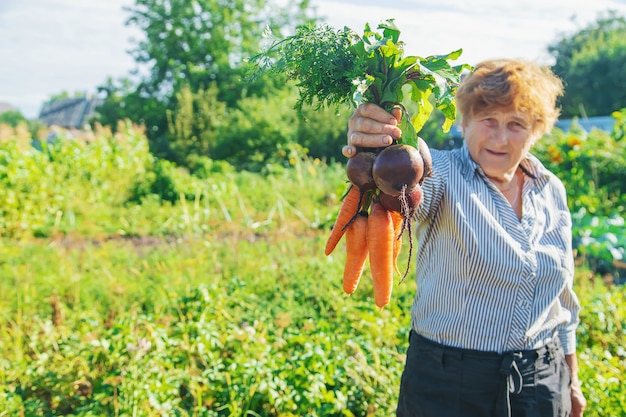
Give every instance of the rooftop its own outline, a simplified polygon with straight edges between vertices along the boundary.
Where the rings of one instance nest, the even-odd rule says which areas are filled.
[[[83,97],[77,98],[69,98],[59,99],[45,103],[42,107],[38,117],[42,122],[48,126],[56,125],[66,128],[75,128],[79,129],[84,127],[88,123],[90,118],[95,115],[96,108],[102,104],[103,100],[99,98]]]

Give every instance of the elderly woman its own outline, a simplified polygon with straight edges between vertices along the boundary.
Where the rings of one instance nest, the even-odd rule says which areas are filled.
[[[402,376],[397,416],[453,417],[522,416],[582,416],[585,403],[577,376],[576,333],[580,305],[572,288],[574,269],[571,241],[571,219],[562,182],[529,153],[533,144],[552,128],[558,116],[556,101],[563,89],[560,80],[547,70],[534,63],[516,60],[494,60],[481,63],[462,82],[456,95],[464,141],[463,147],[448,151],[432,150],[433,174],[423,182],[423,199],[416,214],[419,249],[416,261],[417,291],[411,311],[412,327],[404,372]],[[347,158],[355,155],[358,147],[378,147],[388,145],[401,136],[396,117],[371,103],[359,106],[349,121],[348,144],[342,151]]]

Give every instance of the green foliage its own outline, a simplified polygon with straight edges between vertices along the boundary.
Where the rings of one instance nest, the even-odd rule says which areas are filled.
[[[535,144],[533,151],[546,167],[557,175],[564,183],[568,198],[568,205],[573,214],[573,229],[574,247],[581,258],[597,273],[611,275],[617,282],[626,278],[626,270],[623,266],[626,259],[626,242],[624,232],[624,215],[626,207],[626,142],[623,138],[624,112],[613,112],[615,120],[614,131],[610,134],[596,128],[588,132],[581,128],[575,121],[567,132],[555,129]]]
[[[573,215],[574,228],[573,232],[574,244],[580,257],[588,261],[593,270],[602,274],[610,274],[616,279],[626,281],[626,234],[624,234],[625,218],[615,214],[605,217],[593,216],[588,213],[582,209]],[[620,264],[623,268],[616,268]]]
[[[298,126],[296,137],[297,143],[307,150],[307,155],[313,158],[319,158],[328,161],[334,161],[337,157],[341,157],[339,150],[345,145],[347,136],[347,128],[348,120],[354,110],[350,107],[346,106],[339,106],[335,108],[324,108],[316,109],[311,106],[304,106],[299,113]]]
[[[367,294],[372,287],[365,284],[360,297],[341,298],[336,275],[323,274],[330,266],[317,249],[322,244],[318,236],[296,238],[292,233],[280,239],[275,233],[255,239],[238,239],[233,236],[216,236],[205,241],[189,240],[150,247],[130,247],[114,242],[72,250],[52,247],[23,246],[24,252],[12,251],[13,266],[21,269],[32,262],[21,254],[32,250],[48,262],[48,271],[69,270],[81,277],[79,287],[73,287],[54,272],[41,282],[33,275],[14,289],[22,311],[11,328],[27,336],[24,344],[2,345],[9,361],[0,368],[6,397],[0,399],[3,410],[77,415],[152,415],[157,412],[195,415],[236,416],[252,412],[262,416],[290,415],[333,416],[366,414],[389,415],[392,411],[403,361],[395,343],[406,344],[407,314],[401,324],[391,314],[402,317],[397,307],[382,314],[375,311]],[[56,296],[38,306],[34,297],[45,300],[57,280]],[[37,293],[26,294],[27,285],[36,285]],[[308,276],[321,277],[312,288]],[[101,273],[107,274],[107,284],[101,283]],[[338,259],[329,268],[338,272]],[[398,292],[412,291],[406,284]],[[40,320],[27,320],[34,312]]]
[[[179,163],[187,163],[187,147],[198,147],[203,151],[209,146],[224,105],[229,109],[237,108],[239,100],[246,96],[266,96],[274,93],[281,80],[265,77],[252,84],[241,83],[243,57],[252,54],[260,48],[263,29],[268,26],[277,31],[288,30],[301,23],[310,21],[307,0],[294,0],[287,3],[270,0],[217,0],[186,1],[138,0],[128,10],[130,16],[126,24],[139,28],[144,35],[131,53],[138,65],[132,76],[116,80],[108,79],[98,90],[105,98],[104,103],[99,109],[98,123],[114,127],[121,120],[129,119],[146,126],[151,151],[155,156]],[[189,94],[196,110],[215,104],[218,111],[215,118],[202,110],[202,121],[208,125],[182,128],[189,125],[188,106]]]
[[[58,100],[70,98],[82,98],[86,96],[86,93],[83,91],[75,91],[73,94],[65,90],[58,93],[50,95],[48,101],[51,102]]]
[[[167,95],[171,97],[187,84],[194,92],[215,82],[219,87],[219,99],[232,107],[239,99],[243,86],[239,80],[241,76],[240,68],[243,57],[259,49],[263,26],[268,25],[277,31],[306,20],[304,13],[306,1],[298,1],[296,7],[281,6],[271,0],[203,0],[192,2],[184,0],[165,1],[161,0],[136,0],[130,11],[128,23],[140,29],[146,37],[138,43],[133,55],[137,63],[149,65],[150,75],[144,82],[153,96]],[[267,15],[266,10],[272,10],[271,14]]]
[[[427,144],[431,149],[451,149],[459,146],[460,145],[459,141],[463,139],[457,134],[452,134],[448,132],[444,132],[441,127],[445,122],[445,117],[441,111],[435,108],[427,121],[419,132],[419,137],[423,138]],[[416,105],[418,104],[407,101],[403,104],[410,109],[418,106]]]
[[[295,35],[282,39],[274,39],[270,30],[264,35],[272,40],[272,44],[261,53],[251,57],[248,78],[253,81],[265,72],[284,74],[289,78],[295,80],[300,91],[300,97],[296,104],[296,109],[301,109],[304,104],[311,105],[315,104],[317,108],[327,105],[346,104],[351,103],[354,89],[354,81],[367,71],[366,62],[356,54],[352,46],[359,39],[357,34],[349,29],[337,30],[327,25],[318,25],[310,24],[298,28]]]
[[[289,165],[289,158],[285,157],[292,149],[300,149],[300,154],[333,162],[337,157],[338,151],[345,142],[347,121],[352,111],[349,107],[322,108],[306,105],[298,112],[294,111],[293,104],[297,97],[297,92],[292,88],[284,88],[267,97],[250,96],[241,100],[238,109],[231,110],[225,116],[216,135],[216,145],[211,153],[212,159],[225,161],[239,168],[258,172],[273,164]]]
[[[0,184],[5,192],[0,195],[0,236],[20,238],[68,235],[110,235],[134,236],[146,234],[163,235],[205,231],[220,222],[230,223],[235,215],[231,211],[243,212],[247,223],[265,224],[268,215],[282,217],[297,198],[322,204],[329,199],[336,203],[336,198],[327,196],[325,188],[312,192],[304,186],[304,176],[313,175],[316,181],[342,171],[338,168],[330,170],[317,159],[309,159],[301,146],[290,144],[275,149],[274,163],[268,162],[258,169],[267,173],[274,184],[272,193],[259,194],[257,190],[264,186],[266,178],[241,173],[233,180],[236,168],[225,161],[196,156],[189,159],[190,169],[182,168],[167,160],[156,158],[149,152],[145,134],[129,126],[127,132],[114,135],[107,131],[97,132],[95,137],[69,139],[62,135],[50,144],[44,143],[41,151],[17,139],[0,143]],[[303,175],[297,183],[303,186],[300,194],[289,190],[286,197],[279,197],[284,185],[281,181],[291,167]],[[330,221],[328,212],[322,221],[316,211],[305,215],[314,224]],[[227,205],[232,199],[234,206]]]
[[[624,389],[623,378],[626,371],[626,351],[623,344],[626,326],[626,286],[617,287],[606,291],[602,285],[597,284],[593,287],[583,284],[582,295],[583,308],[580,318],[582,323],[579,327],[578,338],[580,371],[579,376],[583,382],[583,390],[589,403],[584,416],[599,417],[621,417],[626,409],[626,389]]]
[[[279,150],[297,142],[298,116],[293,110],[292,93],[288,90],[282,90],[271,96],[263,97],[250,97],[243,99],[240,103],[239,108],[230,112],[218,135],[218,142],[215,149],[214,158],[228,161],[233,165],[254,171],[258,171],[268,163],[285,159],[279,154]]]
[[[555,173],[565,184],[568,196],[569,206],[572,212],[576,212],[584,208],[588,213],[607,216],[613,213],[623,213],[626,207],[626,159],[626,142],[619,137],[597,129],[587,132],[575,123],[566,133],[559,129],[555,129],[548,135],[543,138],[534,146],[533,151],[549,170]]]
[[[300,148],[287,148],[280,163],[266,165],[263,174],[240,171],[225,163],[199,156],[191,161],[194,174],[149,155],[145,136],[130,127],[124,135],[101,132],[88,143],[61,138],[42,152],[17,148],[17,141],[1,143],[0,186],[22,206],[1,213],[5,225],[21,224],[22,230],[0,228],[0,379],[0,410],[7,415],[143,416],[162,415],[193,416],[392,416],[402,373],[415,286],[409,279],[394,288],[392,303],[381,312],[373,305],[371,280],[365,276],[355,294],[344,297],[340,280],[345,254],[339,249],[328,258],[323,255],[323,246],[345,187],[343,166],[307,158]],[[579,268],[576,285],[583,307],[579,337],[580,369],[590,417],[621,416],[626,390],[621,382],[626,358],[621,342],[626,324],[625,288],[590,284],[589,273]],[[64,211],[51,238],[33,239],[51,223],[33,221],[60,204],[76,213],[70,225]],[[150,187],[137,203],[128,203],[130,192],[143,178]],[[2,200],[1,208],[13,206]]]
[[[48,235],[75,227],[77,218],[88,219],[92,217],[91,209],[96,208],[100,211],[107,207],[123,204],[135,176],[143,175],[147,162],[152,158],[148,151],[145,135],[129,126],[123,137],[116,137],[106,132],[100,132],[92,138],[72,139],[60,135],[52,142],[37,142],[38,147],[25,146],[16,141],[0,142],[0,183],[3,191],[0,195],[0,233],[4,236]]]
[[[433,109],[431,95],[436,107],[446,116],[443,128],[446,132],[455,120],[456,108],[453,94],[458,84],[461,72],[467,65],[451,67],[448,61],[458,59],[462,51],[456,51],[444,56],[432,56],[425,58],[414,56],[404,57],[404,45],[399,40],[400,32],[391,18],[379,24],[379,32],[373,31],[367,23],[363,35],[359,35],[350,28],[336,30],[327,25],[307,25],[299,27],[295,35],[282,39],[277,39],[264,51],[251,57],[250,79],[266,72],[285,74],[296,81],[301,95],[295,107],[300,110],[304,104],[331,105],[350,103],[373,102],[389,110],[400,105],[404,114],[402,125],[404,135],[401,141],[417,147],[417,133],[428,119]],[[419,104],[418,111],[412,116],[402,104],[406,95]]]
[[[406,348],[410,306],[415,288],[408,281],[394,289],[394,302],[381,313],[372,307],[371,285],[366,279],[351,298],[342,296],[339,278],[343,258],[323,259],[323,234],[304,234],[301,227],[258,234],[253,229],[239,228],[240,235],[224,234],[181,240],[117,241],[71,246],[30,243],[0,245],[0,255],[12,262],[1,264],[3,300],[2,313],[12,321],[1,329],[0,408],[8,412],[29,415],[153,415],[158,412],[187,416],[195,415],[328,416],[360,415],[387,416],[393,413]],[[584,307],[579,334],[580,373],[591,416],[620,416],[626,391],[620,382],[626,359],[621,343],[626,317],[624,287],[607,288],[583,282],[578,289]]]
[[[585,117],[610,115],[614,110],[626,107],[626,81],[624,81],[623,70],[626,66],[626,20],[612,11],[598,18],[595,22],[571,35],[564,35],[557,41],[547,48],[555,59],[552,69],[565,83],[565,93],[560,102],[564,117]]]
[[[190,191],[185,189],[189,183],[189,178],[184,169],[178,168],[171,161],[160,159],[156,159],[148,172],[136,181],[128,199],[129,202],[139,203],[145,198],[151,196],[157,197],[162,201],[166,201],[171,203],[176,202],[184,195],[188,197]]]
[[[626,108],[615,111],[611,114],[614,119],[614,123],[613,127],[612,136],[615,141],[626,142]]]
[[[191,155],[213,156],[213,150],[217,141],[217,134],[226,117],[226,105],[217,99],[218,87],[213,83],[207,90],[201,89],[194,93],[188,86],[183,86],[176,96],[177,104],[175,110],[167,112],[169,132],[169,144],[174,161],[183,166],[189,166]]]
[[[18,126],[20,123],[27,122],[23,115],[19,111],[15,110],[11,110],[0,113],[0,124],[6,124],[14,128]]]
[[[155,97],[148,91],[145,84],[134,85],[133,81],[128,78],[123,78],[116,81],[108,79],[106,83],[98,88],[99,92],[104,98],[103,103],[98,107],[96,116],[93,123],[119,130],[120,125],[122,131],[129,120],[144,126],[149,139],[149,147],[152,154],[157,157],[175,159],[170,148],[167,134],[168,130],[167,115],[169,104],[163,97]]]
[[[205,156],[192,155],[188,156],[187,162],[190,172],[192,175],[201,179],[208,179],[215,174],[230,174],[234,173],[235,169],[232,165],[225,161],[221,160],[214,160]]]
[[[100,124],[114,128],[122,121],[130,120],[145,126],[150,136],[151,148],[156,156],[167,155],[168,147],[163,145],[158,142],[167,132],[167,115],[168,103],[160,96],[155,97],[147,88],[145,84],[136,85],[130,78],[123,78],[116,80],[109,78],[106,83],[98,87],[98,93],[104,96],[103,102],[97,109],[96,121]]]

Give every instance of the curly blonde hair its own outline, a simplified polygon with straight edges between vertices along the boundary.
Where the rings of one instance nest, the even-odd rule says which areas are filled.
[[[543,135],[551,130],[559,116],[560,112],[556,105],[557,98],[563,94],[563,82],[548,69],[530,61],[520,60],[502,59],[485,61],[478,64],[472,72],[464,77],[457,91],[456,97],[457,105],[463,124],[470,118],[481,112],[497,109],[512,110],[528,116],[533,123],[532,128],[533,132]]]

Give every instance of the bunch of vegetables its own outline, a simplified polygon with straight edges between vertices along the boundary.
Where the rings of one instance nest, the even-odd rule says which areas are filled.
[[[344,269],[343,288],[348,295],[356,290],[368,257],[373,281],[375,303],[381,309],[390,302],[395,273],[400,274],[397,265],[403,234],[407,230],[412,251],[412,231],[411,220],[422,198],[421,184],[431,172],[431,160],[427,145],[417,134],[426,122],[436,106],[445,117],[442,128],[445,132],[453,125],[456,115],[454,93],[466,64],[452,66],[449,61],[459,59],[462,49],[446,55],[425,57],[404,56],[404,44],[399,39],[400,32],[392,19],[381,22],[375,32],[367,23],[362,37],[348,27],[336,30],[327,25],[311,25],[299,27],[293,36],[274,40],[268,48],[251,58],[252,78],[265,71],[284,74],[296,82],[301,96],[295,107],[300,110],[304,104],[320,106],[350,103],[356,106],[363,102],[374,102],[397,116],[403,136],[388,147],[377,149],[360,149],[346,164],[346,173],[350,183],[325,248],[325,254],[330,255],[345,234],[347,255]],[[416,110],[412,115],[403,104],[405,97],[418,105]],[[409,252],[409,262],[402,278],[406,277],[412,256]]]

